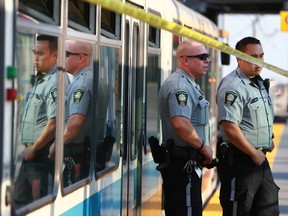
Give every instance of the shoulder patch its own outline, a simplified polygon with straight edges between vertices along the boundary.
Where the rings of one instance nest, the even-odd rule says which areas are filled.
[[[55,103],[57,96],[57,88],[55,87],[53,88],[52,89],[50,92],[52,98]]]
[[[176,98],[178,103],[178,105],[182,106],[186,106],[187,105],[188,97],[188,93],[184,91],[179,91],[175,93]]]
[[[81,101],[85,92],[85,90],[83,89],[76,89],[75,91],[74,89],[73,96],[73,103],[75,104],[79,104]]]
[[[236,92],[232,91],[227,91],[225,94],[225,105],[233,106],[233,105],[236,100],[238,96]]]

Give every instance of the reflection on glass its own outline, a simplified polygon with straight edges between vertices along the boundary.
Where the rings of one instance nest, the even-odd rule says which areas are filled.
[[[120,148],[115,145],[120,143],[119,133],[120,129],[120,101],[121,93],[120,95],[119,74],[119,50],[115,48],[101,46],[101,52],[100,73],[97,99],[96,103],[97,107],[96,120],[97,147],[96,149],[97,153],[96,158],[96,170],[97,172],[116,166],[119,160],[119,154],[118,149]]]
[[[52,180],[54,171],[54,162],[48,159],[49,147],[54,141],[55,137],[56,119],[57,75],[57,37],[46,35],[36,35],[32,34],[18,33],[17,36],[16,59],[20,74],[17,80],[19,94],[17,104],[18,109],[15,115],[17,122],[15,129],[17,131],[15,139],[15,163],[14,204],[17,209],[45,196],[52,191]]]
[[[158,137],[159,135],[159,119],[160,119],[158,111],[158,92],[160,84],[160,76],[159,57],[158,55],[149,53],[148,55],[147,72],[147,102],[146,100],[147,108],[147,118],[146,133],[147,141],[150,136],[153,136]],[[149,148],[148,141],[145,143],[147,143],[146,148]]]
[[[92,118],[93,98],[93,74],[91,62],[92,50],[92,44],[86,42],[71,40],[66,40],[66,60],[65,65],[67,72],[73,76],[73,80],[66,90],[65,99],[65,119],[64,142],[64,158],[63,181],[64,188],[88,176],[90,167],[90,155],[93,132]],[[55,145],[53,145],[49,154],[54,155],[55,151]]]

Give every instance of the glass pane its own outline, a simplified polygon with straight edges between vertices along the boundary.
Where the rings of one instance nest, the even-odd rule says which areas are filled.
[[[177,47],[179,44],[180,38],[179,36],[174,34],[173,37],[173,44],[172,59],[172,72],[176,71],[177,66],[177,62],[176,51]]]
[[[119,49],[103,46],[101,46],[100,53],[100,57],[104,57],[100,59],[100,70],[99,79],[98,94],[96,103],[97,113],[96,117],[97,121],[96,126],[97,141],[97,145],[96,152],[97,150],[96,161],[96,171],[99,172],[105,169],[112,168],[118,166],[119,158],[121,123],[121,89],[120,62],[121,58],[119,55]]]
[[[147,112],[146,110],[147,116],[146,135],[147,139],[146,143],[148,144],[148,140],[150,136],[153,136],[159,138],[159,119],[160,119],[158,111],[158,91],[160,87],[160,71],[159,60],[159,56],[154,54],[149,53],[148,55],[147,70],[147,101],[146,99],[147,107]],[[149,148],[149,144],[145,147]]]
[[[57,52],[58,38],[46,35],[39,35],[30,33],[18,32],[16,40],[16,63],[19,70],[19,75],[17,78],[18,94],[18,98],[16,106],[15,126],[14,157],[15,166],[14,181],[15,179],[14,190],[14,200],[15,208],[17,209],[41,198],[52,192],[54,169],[54,162],[48,158],[49,149],[55,138],[56,118],[57,76]]]
[[[132,159],[136,159],[137,153],[138,146],[142,146],[141,143],[143,143],[143,115],[144,111],[143,106],[143,89],[144,72],[143,74],[144,69],[140,67],[139,45],[139,30],[138,26],[135,25],[133,28],[132,57],[132,98],[131,105],[132,103],[132,121],[131,123],[132,127],[131,135],[132,139],[131,148],[131,155]]]
[[[106,36],[107,37],[111,38],[120,39],[121,35],[121,31],[120,26],[121,28],[121,15],[117,14],[114,12],[112,12],[103,8],[101,10],[101,34]]]
[[[73,77],[71,82],[66,91],[65,98],[65,118],[64,141],[64,158],[63,181],[64,187],[69,186],[76,182],[88,177],[90,168],[90,161],[91,147],[93,143],[94,128],[93,123],[93,117],[94,103],[93,105],[94,92],[93,67],[91,63],[92,55],[92,44],[87,42],[71,40],[66,40],[66,60],[65,64],[67,72]]]
[[[57,0],[19,0],[19,11],[27,15],[29,15],[38,21],[46,23],[54,24],[59,25],[60,23],[60,4],[61,2]]]
[[[39,13],[43,14],[51,18],[53,18],[53,1],[49,0],[19,0],[19,11],[24,12],[28,12],[27,6],[28,7],[33,9]]]
[[[79,0],[69,0],[68,7],[68,19],[78,24],[87,28],[89,28],[89,24],[90,6],[89,4]]]

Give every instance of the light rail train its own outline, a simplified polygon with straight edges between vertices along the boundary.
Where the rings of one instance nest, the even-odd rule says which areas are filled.
[[[0,111],[0,125],[1,201],[0,214],[4,216],[9,215],[102,215],[161,215],[162,205],[161,175],[155,168],[148,142],[149,136],[155,136],[161,141],[161,131],[158,107],[158,91],[161,84],[176,67],[176,47],[184,38],[175,34],[154,27],[132,17],[110,11],[99,6],[76,0],[0,0],[0,26],[2,34],[0,41],[0,67],[2,72],[0,78]],[[32,49],[39,34],[51,35],[58,37],[58,61],[59,71],[58,76],[56,141],[55,169],[49,177],[48,194],[18,208],[14,204],[14,183],[18,176],[22,160],[22,152],[25,147],[21,142],[21,120],[24,110],[23,105],[27,91],[31,88],[31,75],[35,74]],[[90,63],[93,67],[95,96],[95,113],[93,113],[95,136],[90,138],[90,155],[89,172],[85,178],[66,186],[62,170],[66,168],[63,162],[63,141],[65,110],[65,42],[67,38],[92,43],[93,53]],[[127,4],[131,4],[135,6],[169,21],[174,22],[213,38],[218,39],[218,29],[215,24],[202,15],[186,7],[176,0],[122,0]],[[219,51],[209,48],[210,62],[208,75],[197,80],[210,104],[211,145],[215,151],[217,135],[217,122],[215,97],[219,71]],[[218,180],[216,170],[203,168],[203,200],[206,201],[216,187]],[[97,98],[98,87],[99,82],[104,82],[107,88],[104,98],[108,101],[107,110],[102,118],[96,108],[103,105]],[[102,137],[98,137],[99,128],[103,129]],[[156,210],[151,214],[150,209]]]

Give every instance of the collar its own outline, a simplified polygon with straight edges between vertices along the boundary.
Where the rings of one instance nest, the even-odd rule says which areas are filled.
[[[194,79],[192,79],[192,77],[188,75],[185,71],[177,67],[176,71],[175,72],[179,73],[186,78],[188,82],[194,86],[198,86],[197,85]]]
[[[57,72],[58,70],[58,66],[56,64],[48,71],[47,75],[51,75]]]
[[[73,80],[77,79],[78,77],[84,74],[89,71],[91,71],[91,68],[89,66],[85,66],[87,67],[83,67],[74,77]]]
[[[254,87],[255,83],[243,73],[239,67],[236,68],[236,73],[245,85],[253,85]],[[261,76],[259,75],[258,75],[254,77],[256,78],[256,79],[263,82],[263,80]]]

